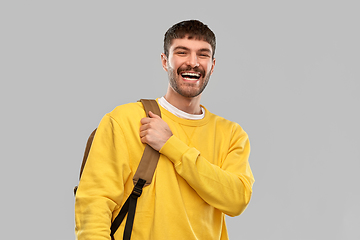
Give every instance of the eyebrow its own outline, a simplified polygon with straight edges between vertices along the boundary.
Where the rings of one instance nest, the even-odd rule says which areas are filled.
[[[190,49],[182,46],[178,46],[174,48],[173,51],[180,50],[190,50]]]
[[[189,51],[190,49],[186,47],[182,46],[178,46],[174,48],[173,51],[180,50],[185,50]],[[201,48],[203,49],[199,49],[198,52],[209,52],[207,53],[211,54],[211,50],[207,48]]]

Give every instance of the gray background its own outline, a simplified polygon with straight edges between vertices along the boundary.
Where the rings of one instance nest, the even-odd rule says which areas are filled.
[[[74,239],[74,200],[72,188],[76,185],[85,142],[90,132],[96,127],[103,115],[118,105],[144,98],[163,97],[167,87],[167,75],[162,69],[160,59],[164,32],[173,24],[185,19],[200,19],[216,33],[218,42],[215,70],[201,102],[212,112],[237,122],[248,132],[252,146],[250,161],[256,180],[252,200],[248,208],[241,216],[227,219],[230,239],[270,239],[360,239],[360,216],[359,171],[360,167],[359,112],[360,62],[359,1],[306,1],[134,1],[126,4],[119,1],[1,1],[0,12],[1,146],[1,160],[0,177],[1,197],[0,212],[1,224],[0,239]]]

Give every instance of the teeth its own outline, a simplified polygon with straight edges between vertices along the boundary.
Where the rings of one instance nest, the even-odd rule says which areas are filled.
[[[200,74],[198,73],[194,73],[186,72],[188,73],[183,73],[183,75],[187,75],[191,76],[200,77]]]
[[[191,80],[195,80],[199,79],[201,75],[200,73],[186,72],[181,74],[184,79]]]

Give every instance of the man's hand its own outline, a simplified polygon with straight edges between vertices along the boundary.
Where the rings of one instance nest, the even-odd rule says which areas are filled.
[[[158,115],[155,114],[150,111],[149,114],[150,117],[141,119],[141,123],[142,125],[140,128],[140,134],[141,142],[149,145],[154,149],[158,151],[159,151],[171,136],[173,135],[167,123],[161,119]]]

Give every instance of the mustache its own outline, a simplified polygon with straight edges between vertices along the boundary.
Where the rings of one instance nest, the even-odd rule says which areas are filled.
[[[177,74],[180,75],[180,73],[186,71],[191,71],[198,72],[202,75],[200,76],[205,76],[205,71],[202,69],[198,67],[195,67],[193,68],[189,66],[187,67],[179,67],[177,70]]]

